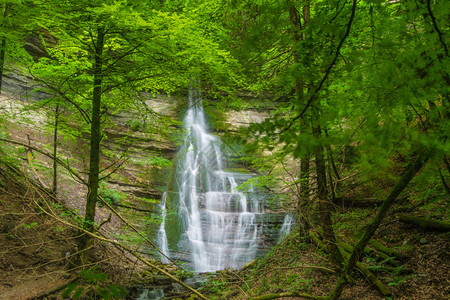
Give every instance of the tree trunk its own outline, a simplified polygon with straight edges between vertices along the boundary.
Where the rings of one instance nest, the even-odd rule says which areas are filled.
[[[329,191],[331,194],[331,199],[332,203],[335,203],[336,201],[336,192],[334,183],[329,164],[327,166],[327,171],[329,183]],[[331,159],[329,155],[328,158],[329,161]],[[328,146],[327,149],[329,148]]]
[[[53,181],[52,192],[55,197],[57,193],[57,158],[56,160],[57,156],[58,142],[57,144],[58,136],[59,116],[59,114],[60,106],[58,102],[56,105],[54,119],[54,126],[53,147],[53,154],[54,158],[53,163]]]
[[[299,226],[302,236],[307,236],[310,228],[310,221],[308,216],[310,209],[309,201],[310,203],[309,197],[310,193],[309,180],[309,176],[310,162],[309,157],[301,158],[300,165],[301,163],[300,178],[301,180],[300,185],[300,189],[301,195],[299,195],[297,206],[297,216],[298,216],[297,220],[300,226]]]
[[[332,197],[332,201],[336,203],[336,191],[338,190],[338,186],[340,178],[340,176],[336,166],[332,150],[330,145],[326,145],[326,151],[329,164],[328,165],[328,170],[329,184],[330,190]],[[330,169],[330,164],[336,178],[336,184],[333,183],[333,178],[332,173]],[[325,136],[328,140],[329,138],[328,130],[324,130]]]
[[[309,205],[308,206],[310,189],[309,184],[309,178],[310,160],[309,156],[301,157],[300,164],[300,194],[298,198],[297,208],[297,212],[299,227],[303,236],[308,236],[308,232],[310,227],[307,215],[308,215]],[[301,20],[297,10],[292,3],[289,8],[289,12],[291,23],[294,29],[292,34],[294,46],[293,55],[294,59],[294,63],[298,65],[300,63],[297,45],[302,38],[301,34],[302,28]],[[304,91],[304,81],[300,78],[296,78],[295,83],[295,95],[297,104],[300,109],[306,104],[306,101]],[[309,22],[309,6],[307,3],[303,8],[304,13],[306,10],[308,13],[304,15],[304,24],[303,28],[307,26]],[[304,116],[299,119],[300,129],[300,133],[307,130],[306,118]]]
[[[4,69],[6,50],[6,45],[7,39],[5,34],[3,34],[1,38],[0,53],[0,95],[2,90],[2,85]],[[4,27],[5,25],[5,20],[7,17],[9,13],[10,5],[9,3],[5,3],[4,6],[4,10],[2,24],[1,26]]]
[[[324,155],[324,149],[320,141],[322,134],[320,123],[320,103],[318,100],[312,110],[312,130],[314,138],[317,140],[317,145],[315,149],[315,161],[317,181],[317,191],[318,211],[320,218],[320,224],[323,230],[324,236],[324,241],[333,261],[335,265],[341,268],[343,265],[344,260],[339,250],[334,232],[332,228],[331,213],[331,204],[328,196],[325,160]]]
[[[91,129],[90,156],[88,187],[88,191],[84,222],[84,227],[87,231],[92,232],[94,231],[95,213],[96,204],[98,195],[99,177],[100,148],[101,136],[101,104],[103,72],[103,54],[105,30],[103,26],[97,29],[97,36],[95,45],[94,76],[94,82],[92,104]],[[86,264],[89,257],[88,249],[90,246],[92,239],[90,235],[84,234],[79,238],[78,247],[78,251],[80,251],[80,264],[82,265]]]
[[[419,170],[420,170],[429,158],[429,153],[424,153],[414,160],[406,172],[393,188],[391,192],[380,207],[376,215],[368,225],[367,228],[362,237],[356,244],[334,289],[330,296],[330,299],[339,299],[345,284],[345,278],[350,274],[363,253],[363,250],[376,231],[388,210],[395,201],[398,196],[408,184]]]

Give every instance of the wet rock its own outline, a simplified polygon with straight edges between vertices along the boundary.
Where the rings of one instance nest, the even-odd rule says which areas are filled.
[[[170,285],[172,281],[172,279],[167,276],[163,275],[154,275],[153,279],[153,283],[156,285]]]
[[[200,276],[194,276],[185,280],[184,283],[188,285],[194,289],[195,289],[199,288],[204,280],[204,278]]]
[[[181,285],[177,283],[173,283],[172,286],[172,292],[176,292],[178,293],[186,291],[186,288]]]
[[[164,296],[164,290],[162,289],[154,289],[152,290],[146,289],[142,291],[136,299],[137,300],[158,300],[163,298]]]
[[[152,186],[140,184],[128,184],[116,181],[109,181],[108,184],[109,187],[120,191],[128,195],[133,195],[140,198],[153,199],[160,199],[163,193],[163,192],[157,189]]]

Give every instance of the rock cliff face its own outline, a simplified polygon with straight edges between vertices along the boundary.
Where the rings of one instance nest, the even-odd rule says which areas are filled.
[[[28,37],[25,41],[24,49],[36,60],[42,57],[49,57],[45,47],[51,48],[57,45],[58,41],[55,37],[50,34],[47,30],[42,29],[38,32]]]
[[[156,154],[168,160],[173,161],[176,157],[178,138],[173,138],[181,133],[181,127],[178,125],[171,125],[172,133],[169,137],[157,133],[152,135],[145,134],[143,131],[137,130],[131,132],[121,129],[126,128],[130,128],[130,121],[136,121],[136,112],[130,111],[126,112],[122,111],[111,116],[113,121],[118,127],[107,128],[106,133],[108,138],[104,143],[104,147],[109,150],[118,149],[117,141],[129,137],[134,141],[128,147],[129,157],[132,162],[144,162],[149,159],[149,154]],[[181,119],[178,113],[179,107],[187,106],[187,97],[181,97],[173,98],[162,95],[147,95],[145,102],[147,108],[161,116],[177,122]],[[232,111],[224,114],[224,119],[220,121],[225,124],[228,131],[236,131],[241,127],[246,127],[255,122],[260,122],[268,117],[268,113],[249,110],[245,111]],[[135,193],[151,195],[153,199],[160,199],[167,186],[168,175],[170,172],[170,166],[159,168],[153,168],[151,172],[147,173],[149,181],[146,186],[146,191],[135,190]],[[125,192],[130,192],[122,183],[119,188]],[[133,172],[137,172],[135,166]]]
[[[110,115],[113,126],[104,127],[105,138],[102,143],[104,168],[114,162],[117,158],[126,157],[126,161],[118,171],[108,178],[105,188],[119,191],[126,196],[125,204],[134,207],[144,207],[153,210],[155,204],[149,206],[145,199],[153,199],[152,203],[157,203],[166,189],[170,170],[170,161],[175,160],[177,149],[177,141],[176,136],[181,133],[179,108],[187,105],[187,97],[168,97],[164,95],[149,95],[143,95],[146,108],[152,113],[144,122],[142,113],[137,111],[121,111]],[[51,147],[51,126],[52,112],[43,108],[38,111],[24,113],[18,113],[37,100],[49,97],[46,93],[33,91],[36,87],[36,83],[29,77],[17,72],[8,72],[4,78],[3,84],[4,90],[1,107],[9,107],[15,111],[10,121],[16,125],[20,122],[25,126],[26,130],[12,130],[13,139],[26,143],[29,138],[32,144],[43,149]],[[236,131],[239,127],[263,120],[268,114],[254,111],[234,111],[225,113],[222,121],[230,131]],[[76,158],[80,162],[78,166],[80,171],[87,166],[86,155],[89,151],[88,146],[88,136],[84,134],[84,140],[80,140],[73,145],[65,141],[61,141],[60,154],[62,159]],[[82,212],[86,190],[83,185],[77,188],[68,186],[69,194],[73,199],[69,202]],[[145,131],[146,124],[153,123],[157,119],[171,122],[166,133],[162,134],[157,128],[147,127],[151,133]],[[51,169],[51,162],[45,162],[45,168]],[[18,121],[21,114],[28,121]],[[163,164],[158,164],[158,160],[163,160]],[[50,187],[50,177],[47,181]]]
[[[259,123],[263,121],[269,117],[269,113],[265,112],[261,112],[254,110],[244,110],[240,111],[230,111],[225,113],[224,123],[229,124],[229,130],[233,131],[237,131],[241,127],[248,127],[252,123]]]
[[[110,116],[114,125],[104,130],[107,137],[102,144],[103,148],[119,156],[126,152],[128,163],[124,164],[123,168],[120,173],[125,177],[114,177],[108,180],[108,184],[111,188],[119,190],[128,195],[133,195],[138,198],[153,199],[158,202],[166,188],[168,176],[170,172],[170,162],[175,158],[177,149],[176,142],[173,138],[178,129],[175,125],[170,125],[166,133],[161,133],[156,126],[162,126],[153,121],[157,118],[166,118],[167,122],[173,122],[177,117],[175,112],[179,100],[173,99],[163,95],[146,95],[145,100],[146,109],[152,110],[152,115],[147,117],[147,121],[139,118],[143,116],[135,111],[124,111],[118,112]],[[158,160],[163,160],[164,163],[158,163]],[[155,127],[151,127],[153,122]]]
[[[39,92],[33,92],[33,90],[36,86],[31,77],[19,72],[8,72],[3,75],[2,86],[2,93],[5,92],[7,93],[9,97],[17,98],[20,99],[25,100],[28,98],[41,99],[49,96],[45,93]]]

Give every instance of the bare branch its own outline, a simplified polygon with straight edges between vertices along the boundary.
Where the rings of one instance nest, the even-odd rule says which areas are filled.
[[[82,183],[86,185],[87,185],[87,183],[80,175],[75,172],[65,163],[63,161],[44,151],[35,147],[19,142],[2,138],[0,138],[0,141],[4,141],[5,142],[22,146],[31,149],[48,157],[55,161],[69,171],[72,175],[76,177],[77,180]]]
[[[38,207],[46,214],[51,217],[66,225],[71,227],[91,236],[92,237],[97,239],[111,244],[124,250],[129,253],[142,262],[153,269],[157,270],[158,272],[167,276],[172,280],[186,288],[197,295],[202,299],[208,300],[205,296],[196,290],[186,284],[163,269],[155,265],[141,256],[135,251],[113,240],[109,239],[105,237],[89,231],[79,226],[73,224],[61,218],[51,211],[47,211],[34,197],[33,200]],[[49,208],[51,207],[46,201],[43,196],[41,200],[45,201],[47,207]]]

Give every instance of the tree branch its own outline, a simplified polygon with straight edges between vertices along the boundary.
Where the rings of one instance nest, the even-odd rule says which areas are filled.
[[[133,47],[129,50],[121,55],[113,62],[107,65],[103,71],[104,72],[106,72],[112,67],[123,59],[127,56],[129,55],[143,44],[146,40],[142,42],[137,44],[137,45]]]
[[[0,141],[4,141],[5,142],[22,146],[33,150],[46,156],[55,161],[66,169],[82,183],[86,185],[87,185],[87,183],[81,176],[76,173],[67,165],[62,161],[59,159],[54,157],[53,155],[46,152],[35,147],[19,142],[2,138],[0,138]]]
[[[349,35],[354,18],[356,10],[357,0],[352,0],[352,8],[351,15],[348,22],[346,31],[339,43],[332,61],[328,67],[322,79],[318,85],[309,98],[303,110],[295,117],[290,121],[289,125],[279,132],[281,133],[290,129],[296,120],[300,119],[304,114],[307,110],[315,98],[330,74],[333,67],[336,63],[338,56],[339,58],[340,51],[342,47],[344,42]]]
[[[61,97],[74,106],[79,112],[82,117],[86,122],[88,124],[90,124],[90,119],[88,113],[82,108],[68,97],[67,98],[66,94],[57,87],[50,83],[34,75],[33,74],[30,69],[30,74],[34,79],[43,84],[51,91],[55,93],[59,96]],[[60,85],[61,86],[70,79],[73,74],[65,79],[63,81]],[[70,89],[76,93],[74,89],[68,84],[69,89]]]
[[[155,265],[141,256],[135,251],[115,241],[91,232],[79,226],[73,224],[67,221],[62,219],[52,212],[47,211],[37,200],[33,198],[33,200],[35,203],[44,213],[62,223],[79,231],[89,235],[94,238],[109,243],[113,245],[121,248],[132,255],[139,260],[145,264],[149,267],[156,270],[160,273],[165,275],[169,277],[170,279],[186,288],[197,295],[202,299],[208,299],[202,294],[169,273],[163,269]],[[46,200],[42,197],[47,206],[50,207]]]
[[[111,205],[100,196],[98,196],[102,203],[108,207],[116,216],[130,228],[143,238],[156,250],[166,258],[174,265],[180,269],[181,269],[181,267],[177,265],[174,261],[163,252],[146,236],[141,232],[138,230],[131,224],[124,219]]]
[[[438,35],[440,43],[441,43],[444,49],[445,55],[448,56],[448,49],[446,44],[444,40],[442,32],[440,31],[437,25],[435,17],[431,9],[431,7],[430,0],[427,0],[427,8],[428,12],[433,24],[433,26]]]

